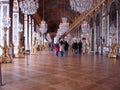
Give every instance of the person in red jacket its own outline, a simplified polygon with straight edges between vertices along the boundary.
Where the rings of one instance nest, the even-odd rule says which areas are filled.
[[[54,48],[56,57],[58,57],[59,53],[59,45],[57,44],[56,43]]]

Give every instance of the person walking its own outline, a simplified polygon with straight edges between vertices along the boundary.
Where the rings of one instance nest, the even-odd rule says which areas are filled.
[[[59,45],[57,44],[56,43],[54,48],[55,52],[55,56],[58,57],[59,55]]]
[[[82,41],[80,40],[78,44],[79,55],[80,54],[82,53]]]
[[[66,40],[64,44],[64,48],[65,56],[69,55],[68,54],[68,49],[69,45]]]
[[[79,53],[78,52],[77,48],[78,49],[77,41],[76,39],[72,46],[73,50],[73,53],[75,54]]]
[[[60,41],[60,54],[62,58],[63,54],[63,47],[64,49],[63,43],[64,45],[63,41]]]

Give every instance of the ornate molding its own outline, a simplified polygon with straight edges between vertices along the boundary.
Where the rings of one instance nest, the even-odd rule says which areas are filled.
[[[94,4],[93,5],[89,10],[85,12],[80,14],[74,21],[70,26],[70,27],[69,31],[65,33],[62,37],[66,36],[66,35],[72,31],[74,31],[76,27],[80,25],[84,19],[85,19],[89,16],[97,9],[107,0],[101,0],[103,1],[99,0],[94,0]]]

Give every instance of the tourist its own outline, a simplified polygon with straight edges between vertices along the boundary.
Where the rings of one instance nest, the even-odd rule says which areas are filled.
[[[69,45],[66,40],[64,44],[64,48],[65,56],[69,55],[68,54],[68,49]]]
[[[64,46],[62,45],[64,44],[63,41],[60,41],[60,47],[59,45],[60,49],[60,54],[62,58],[64,52],[63,51]]]
[[[77,48],[78,49],[77,41],[76,39],[72,45],[73,53],[75,54],[79,53],[78,52]]]
[[[56,43],[54,48],[56,57],[58,57],[59,53],[59,45],[57,44]]]
[[[80,54],[82,53],[82,41],[80,40],[78,44],[79,55]]]

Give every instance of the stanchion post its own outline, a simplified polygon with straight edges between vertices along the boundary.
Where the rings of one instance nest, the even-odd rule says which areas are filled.
[[[1,62],[0,63],[0,86],[2,86],[2,73]]]
[[[27,65],[29,65],[28,60],[28,55],[30,55],[30,50],[26,50],[25,54],[27,55]]]
[[[27,56],[27,65],[29,65],[28,60],[28,53]]]

